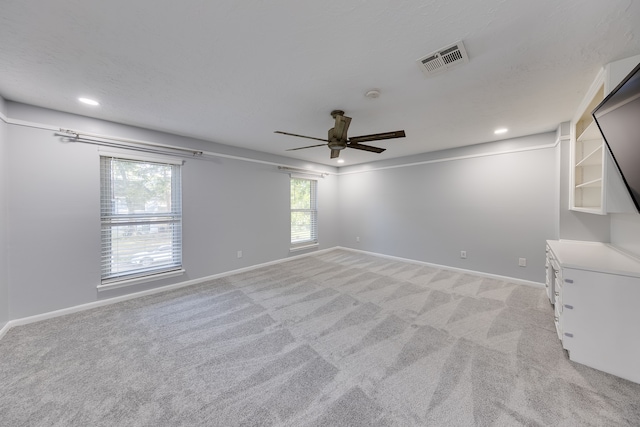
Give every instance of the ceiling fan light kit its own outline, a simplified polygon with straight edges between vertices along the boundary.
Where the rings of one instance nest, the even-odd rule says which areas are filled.
[[[346,148],[350,148],[377,153],[382,153],[387,149],[361,144],[361,142],[366,142],[406,137],[404,130],[367,135],[348,138],[348,129],[352,119],[344,115],[344,111],[340,110],[332,110],[331,115],[335,122],[335,126],[328,131],[328,137],[326,141],[320,138],[312,137],[280,131],[275,131],[275,133],[327,142],[326,143],[290,149],[285,151],[291,151],[322,146],[328,146],[331,151],[329,156],[332,159],[339,157],[340,151]]]

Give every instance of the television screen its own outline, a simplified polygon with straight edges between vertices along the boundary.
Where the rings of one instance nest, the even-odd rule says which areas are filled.
[[[640,213],[640,63],[595,109],[592,114],[601,132],[626,185],[636,208]]]

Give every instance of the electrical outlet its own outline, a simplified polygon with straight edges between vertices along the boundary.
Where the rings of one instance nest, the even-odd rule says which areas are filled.
[[[237,251],[237,258],[242,258],[243,255],[242,250],[238,250],[240,251]]]
[[[465,259],[467,258],[467,254],[466,251],[461,251],[460,254],[460,258]]]
[[[519,266],[522,267],[526,267],[526,258],[519,258]]]
[[[360,238],[358,235],[356,238],[356,242],[360,242]]]

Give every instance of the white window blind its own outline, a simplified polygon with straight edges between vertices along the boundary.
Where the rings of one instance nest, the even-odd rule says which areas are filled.
[[[102,283],[105,284],[182,269],[182,213],[181,190],[181,163],[164,163],[158,160],[146,161],[139,158],[132,159],[107,156],[101,156],[101,199]]]
[[[291,177],[290,181],[291,225],[291,248],[315,244],[318,242],[317,227],[317,181],[309,179]]]

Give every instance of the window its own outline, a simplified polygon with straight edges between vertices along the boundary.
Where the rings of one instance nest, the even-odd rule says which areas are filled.
[[[101,165],[101,202],[102,284],[106,285],[124,281],[182,269],[182,246],[181,229],[182,221],[181,198],[181,161],[164,163],[165,160],[150,160],[104,156],[100,157]]]
[[[317,234],[317,208],[316,204],[317,198],[317,181],[308,179],[298,178],[292,177],[290,181],[291,226],[291,249],[318,244]]]

